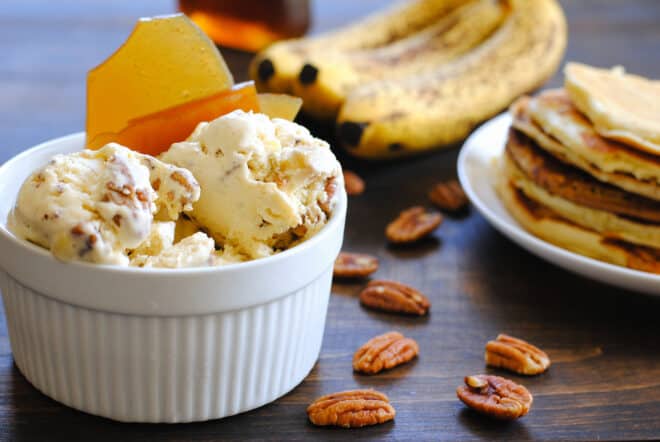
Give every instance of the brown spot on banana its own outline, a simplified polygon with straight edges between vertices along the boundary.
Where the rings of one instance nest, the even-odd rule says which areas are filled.
[[[268,58],[267,58],[262,60],[262,61],[258,63],[257,72],[258,77],[260,81],[264,82],[268,82],[271,77],[275,75],[275,68],[273,62]]]
[[[298,78],[299,82],[303,85],[309,85],[313,84],[316,80],[318,76],[319,70],[313,65],[309,63],[305,63],[302,68],[299,74]]]
[[[360,144],[361,138],[365,128],[368,126],[368,122],[355,122],[347,121],[340,124],[337,128],[337,135],[342,145],[349,149],[357,147]]]
[[[303,64],[312,54],[323,53],[330,47],[335,51],[349,51],[386,46],[395,41],[425,29],[453,10],[463,5],[466,0],[411,0],[406,2],[401,2],[391,7],[338,29],[311,37],[278,42],[261,51],[250,65],[250,76],[255,82],[260,92],[292,93],[293,84],[298,84],[297,77]],[[266,81],[260,81],[258,73],[258,64],[266,58],[271,61],[276,71]]]

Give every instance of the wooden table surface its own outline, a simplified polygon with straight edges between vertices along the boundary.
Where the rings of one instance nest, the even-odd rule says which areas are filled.
[[[367,193],[350,201],[344,249],[376,254],[383,264],[375,277],[396,279],[414,285],[428,295],[434,307],[427,318],[405,318],[364,310],[356,298],[362,284],[334,284],[329,310],[320,361],[302,384],[283,398],[257,410],[223,420],[181,425],[120,424],[66,408],[35,391],[14,366],[3,316],[0,335],[0,440],[148,440],[287,439],[501,440],[606,440],[660,438],[660,300],[613,288],[569,274],[525,252],[497,233],[474,209],[465,218],[447,219],[433,237],[413,247],[388,248],[382,234],[385,224],[402,209],[413,204],[426,204],[426,190],[436,180],[454,177],[458,148],[407,161],[373,165],[342,159],[347,166],[360,172],[367,180]],[[0,163],[40,141],[84,129],[85,72],[105,58],[127,35],[138,16],[173,11],[173,1],[2,0],[0,14]],[[571,26],[567,58],[605,66],[621,64],[633,72],[660,79],[660,1],[567,0],[563,2]],[[528,386],[535,398],[531,414],[509,424],[490,421],[467,410],[454,395],[465,374],[495,371],[483,367],[483,344],[501,332],[524,338],[547,350],[554,362],[548,373],[534,378],[510,377]],[[357,387],[372,387],[387,392],[398,412],[394,423],[353,431],[316,428],[307,422],[305,408],[312,399],[322,394]],[[351,373],[351,357],[356,348],[370,337],[395,328],[417,339],[421,348],[419,360],[372,378]],[[382,0],[315,1],[315,30],[329,28],[389,2]],[[249,55],[226,50],[225,54],[239,78],[244,76]],[[560,84],[560,74],[550,84]]]

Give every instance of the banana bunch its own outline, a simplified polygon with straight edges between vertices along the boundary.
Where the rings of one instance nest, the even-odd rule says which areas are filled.
[[[313,81],[307,81],[301,76],[298,81],[293,83],[293,94],[300,96],[305,104],[305,111],[312,116],[323,119],[336,117],[342,105],[351,91],[357,87],[379,81],[399,79],[421,74],[450,61],[469,51],[493,33],[499,26],[505,14],[505,9],[499,0],[478,0],[459,7],[440,18],[426,28],[385,46],[372,49],[328,54],[318,53],[308,56],[304,66],[309,70],[312,66],[318,73]]]
[[[516,97],[541,85],[559,66],[566,44],[566,25],[563,13],[556,0],[417,0],[329,34],[307,39],[278,43],[259,55],[251,67],[260,89],[297,94],[304,99],[303,110],[318,118],[336,120],[338,140],[353,155],[368,158],[388,158],[421,152],[453,143],[465,137],[475,125],[505,108]]]

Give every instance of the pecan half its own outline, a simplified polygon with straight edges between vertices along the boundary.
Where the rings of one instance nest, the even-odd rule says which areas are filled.
[[[435,184],[428,193],[429,198],[434,205],[442,209],[449,211],[458,211],[466,207],[469,201],[460,184],[457,180],[451,180],[449,181]]]
[[[407,362],[418,356],[419,348],[417,342],[410,338],[406,338],[399,332],[392,331],[372,338],[356,351],[353,358],[353,370],[368,374],[375,374],[383,370],[390,369]]]
[[[550,365],[550,360],[547,354],[535,346],[524,341],[504,334],[499,334],[496,340],[492,340],[487,343],[485,347],[485,360],[487,365],[507,369],[516,373],[527,375],[535,375],[544,372]]]
[[[365,189],[365,183],[363,179],[358,175],[354,172],[349,170],[344,170],[343,173],[345,188],[347,194],[352,196],[362,194]]]
[[[422,206],[415,206],[401,212],[399,216],[386,227],[386,236],[389,241],[393,243],[408,243],[416,241],[428,235],[440,225],[443,219],[439,213],[435,213],[427,212]]]
[[[421,316],[427,314],[430,307],[430,302],[427,297],[417,290],[409,286],[394,281],[382,280],[375,280],[370,282],[367,286],[360,294],[360,300],[363,305],[376,309],[390,312],[412,314]]]
[[[315,400],[307,409],[308,417],[313,424],[320,426],[332,425],[347,428],[357,428],[365,426],[380,424],[394,419],[396,413],[385,394],[372,390],[350,390],[323,396]]]
[[[478,412],[497,419],[509,420],[518,418],[528,413],[533,401],[531,393],[523,386],[501,377],[490,375],[467,376],[464,380],[465,384],[457,388],[457,396],[464,404]]]
[[[341,252],[335,261],[333,269],[333,276],[341,278],[352,278],[365,277],[377,271],[380,263],[376,257],[366,254],[343,252]]]

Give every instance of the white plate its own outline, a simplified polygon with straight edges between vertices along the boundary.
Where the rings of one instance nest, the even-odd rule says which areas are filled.
[[[494,228],[528,251],[571,272],[599,281],[627,289],[660,296],[660,275],[633,270],[592,259],[558,247],[534,236],[523,229],[507,211],[497,196],[494,188],[496,169],[493,165],[495,159],[502,155],[511,121],[510,115],[502,114],[485,123],[466,140],[458,159],[458,173],[461,184],[473,204]]]

